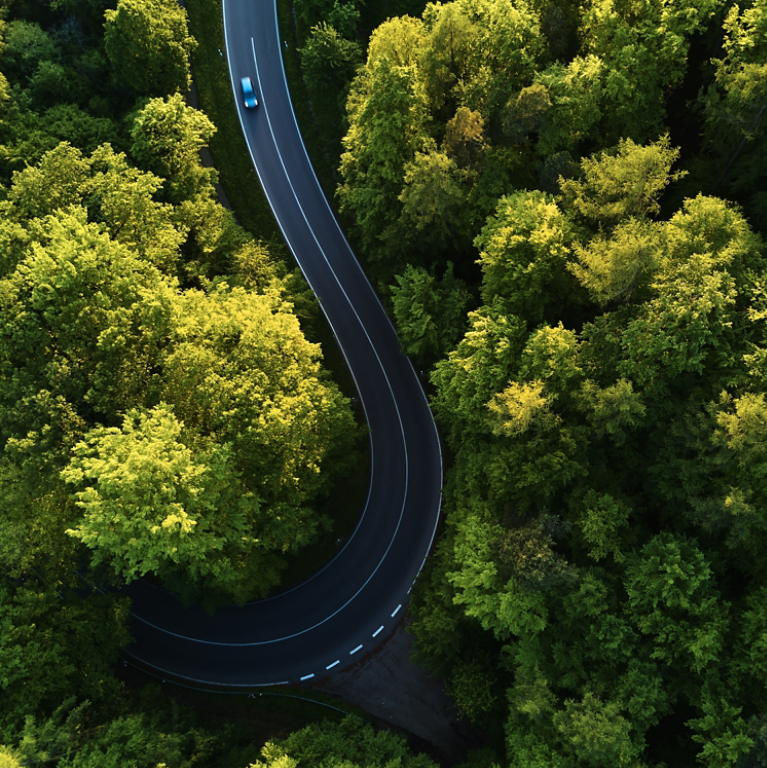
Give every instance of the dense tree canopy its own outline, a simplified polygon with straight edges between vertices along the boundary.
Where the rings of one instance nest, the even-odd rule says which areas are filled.
[[[428,3],[421,18],[394,17],[373,31],[365,62],[354,78],[347,103],[348,128],[341,157],[337,195],[342,209],[353,215],[358,239],[373,274],[386,285],[409,264],[423,266],[437,276],[451,260],[461,276],[468,275],[473,254],[471,243],[503,195],[533,187],[557,195],[559,176],[571,177],[582,157],[630,142],[646,147],[671,129],[691,133],[695,119],[706,124],[706,143],[691,138],[687,159],[694,176],[686,188],[712,192],[718,178],[754,211],[763,209],[763,195],[755,189],[763,175],[761,69],[764,58],[759,37],[764,11],[758,3],[744,10],[716,0],[685,3],[589,3],[576,9],[568,3],[454,0],[447,3]],[[395,91],[406,81],[411,102],[394,107]],[[679,153],[666,142],[661,166]],[[708,68],[694,69],[705,56]],[[394,124],[410,115],[400,131]],[[680,106],[690,99],[686,113]]]
[[[320,347],[307,341],[295,315],[285,273],[215,200],[213,171],[202,166],[198,153],[216,129],[203,113],[186,105],[180,92],[189,86],[188,55],[194,43],[187,31],[185,10],[173,4],[131,1],[105,11],[85,2],[52,4],[47,15],[35,7],[21,9],[5,26],[0,68],[11,78],[0,136],[4,169],[0,232],[0,492],[3,498],[2,561],[15,579],[31,573],[73,587],[75,564],[89,551],[91,568],[124,581],[152,573],[178,586],[208,583],[214,593],[241,601],[265,593],[279,582],[284,553],[303,548],[328,521],[316,511],[316,501],[328,492],[356,429],[347,402],[322,369]],[[43,114],[43,78],[53,87],[56,78],[73,82]],[[92,126],[105,120],[104,136],[115,143],[92,143],[99,131],[69,132],[73,121]],[[103,98],[100,88],[111,76],[121,87]],[[59,142],[52,110],[72,141]]]
[[[275,553],[293,550],[310,542],[321,520],[304,505],[328,487],[325,458],[330,450],[340,453],[354,429],[348,406],[319,369],[319,349],[306,341],[275,276],[268,293],[220,283],[207,291],[184,289],[163,269],[175,271],[187,225],[169,204],[155,202],[160,178],[131,168],[107,146],[87,158],[64,144],[45,156],[40,165],[16,174],[5,205],[9,248],[0,288],[2,395],[0,422],[8,473],[6,486],[17,504],[40,503],[57,493],[59,471],[85,516],[70,518],[69,532],[94,550],[94,564],[108,561],[123,578],[181,569],[194,581],[205,577],[240,600],[266,591],[279,580],[280,560]],[[23,474],[31,484],[34,472],[43,472],[48,481],[22,493],[16,484]]]
[[[625,766],[700,762],[710,766],[761,765],[767,688],[758,663],[760,594],[764,591],[761,434],[764,417],[764,243],[755,230],[764,231],[764,6],[715,2],[623,4],[457,2],[428,4],[421,18],[392,19],[377,30],[350,91],[338,199],[353,217],[360,248],[374,276],[387,285],[405,350],[434,360],[432,404],[450,454],[445,495],[447,530],[429,574],[415,592],[414,624],[419,658],[445,677],[462,712],[495,732],[509,766]],[[420,98],[415,145],[401,131],[378,141],[383,107],[365,111],[360,104],[385,104],[395,91],[375,71],[406,77],[410,92]],[[450,262],[482,303],[468,314],[468,328],[456,345],[452,304],[438,280]],[[383,193],[368,205],[373,176],[358,170],[381,149],[388,171],[375,181]],[[695,121],[704,126],[702,143],[693,134]]]
[[[765,572],[757,540],[763,536],[759,484],[765,410],[763,378],[753,370],[763,343],[760,287],[765,274],[765,246],[737,209],[721,199],[698,195],[667,219],[658,218],[660,191],[677,177],[670,169],[675,156],[665,140],[644,146],[623,141],[616,150],[582,160],[580,176],[562,182],[559,197],[521,191],[503,199],[480,237],[483,307],[469,315],[469,331],[433,372],[435,412],[455,457],[447,487],[448,532],[430,583],[417,590],[414,627],[421,659],[445,672],[463,710],[479,721],[493,715],[505,731],[508,765],[607,766],[697,758],[709,766],[733,765],[753,749],[767,698],[767,681],[752,665]],[[473,686],[467,687],[465,661],[475,640],[472,623],[492,637],[490,656],[473,668]],[[676,747],[660,738],[656,729],[672,722],[688,737]],[[462,638],[448,649],[434,634],[447,632]]]
[[[572,3],[561,0],[453,0],[444,3],[296,0],[302,68],[328,158],[338,167],[337,200],[370,272],[384,290],[405,350],[430,372],[432,405],[446,444],[445,532],[412,597],[418,658],[446,679],[460,711],[480,726],[496,753],[475,763],[520,768],[602,768],[700,764],[712,768],[749,768],[767,763],[767,630],[764,537],[767,364],[765,232],[766,13],[764,1],[700,0]],[[283,551],[298,551],[327,521],[315,510],[349,451],[354,428],[348,405],[322,371],[320,350],[302,335],[285,274],[214,200],[211,172],[197,158],[216,128],[184,101],[193,41],[184,10],[170,0],[121,0],[108,9],[94,0],[33,1],[5,6],[0,33],[0,558],[0,766],[212,765],[223,751],[217,737],[156,701],[128,703],[109,668],[126,642],[124,601],[96,593],[92,586],[148,575],[242,601],[279,582]],[[313,726],[221,765],[429,766],[395,738],[349,720],[340,726]]]

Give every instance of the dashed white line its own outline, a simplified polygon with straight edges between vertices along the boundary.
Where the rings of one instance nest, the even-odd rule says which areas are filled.
[[[402,607],[402,603],[401,605],[400,603],[391,615],[392,618],[399,612]]]
[[[384,629],[384,626],[382,625],[373,633],[372,637],[376,638],[375,637]]]
[[[363,645],[361,644],[359,645],[351,651],[350,650],[350,655],[352,655],[357,652],[363,648]]]
[[[327,666],[326,665],[326,670],[329,670],[339,664],[340,664],[340,660],[336,660],[336,661]]]
[[[313,678],[315,676],[314,673],[313,673],[300,677],[300,680],[303,681]]]

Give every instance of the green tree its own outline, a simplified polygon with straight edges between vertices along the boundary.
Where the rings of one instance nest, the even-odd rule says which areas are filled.
[[[4,74],[13,79],[21,79],[24,83],[33,76],[41,62],[58,62],[61,57],[61,50],[53,36],[41,28],[40,24],[19,19],[14,19],[7,23],[3,31],[3,41],[2,58]]]
[[[494,216],[490,218],[475,242],[480,251],[480,264],[483,270],[482,299],[487,305],[498,299],[509,313],[525,318],[533,326],[545,320],[561,317],[564,304],[572,301],[577,293],[577,286],[566,269],[577,232],[575,225],[560,209],[552,198],[540,192],[518,192],[500,199]]]
[[[579,341],[575,332],[566,329],[561,322],[555,327],[543,325],[530,334],[520,360],[520,365],[516,375],[522,381],[542,380],[549,391],[560,400],[566,399],[584,376],[579,357]]]
[[[204,443],[195,450],[184,444],[183,428],[167,405],[161,405],[148,412],[128,411],[120,428],[97,427],[86,434],[83,442],[75,446],[72,458],[61,476],[71,486],[83,515],[77,526],[67,532],[91,548],[94,567],[106,561],[127,583],[149,573],[158,574],[180,569],[194,581],[212,575],[214,584],[229,587],[236,579],[233,565],[244,552],[256,549],[259,500],[242,488],[234,468],[231,447]]]
[[[328,22],[330,26],[338,30],[346,39],[352,39],[356,35],[360,20],[360,11],[355,0],[341,2],[334,0],[333,7],[328,16]]]
[[[579,407],[585,411],[589,425],[598,437],[609,436],[615,444],[621,444],[627,439],[627,428],[633,428],[641,424],[646,412],[641,393],[635,391],[632,382],[621,378],[614,384],[601,389],[591,380],[585,380],[576,396],[579,401]]]
[[[425,755],[411,755],[404,739],[390,731],[375,731],[372,726],[350,716],[339,723],[324,722],[320,724],[315,723],[293,733],[287,739],[267,743],[262,750],[263,761],[259,760],[249,768],[294,768],[298,765],[321,765],[330,768],[345,766],[349,768],[384,768],[395,764],[404,768],[434,768],[434,763]]]
[[[566,65],[557,63],[537,73],[535,83],[545,88],[550,106],[546,111],[538,131],[537,152],[544,157],[564,150],[576,150],[600,138],[600,124],[603,112],[604,66],[598,56],[590,55],[584,57],[576,57]]]
[[[522,89],[518,94],[507,102],[503,116],[503,131],[505,136],[514,143],[521,144],[525,142],[530,134],[537,134],[544,130],[548,121],[548,114],[551,107],[551,101],[547,87],[536,83]]]
[[[73,511],[57,477],[71,450],[90,427],[144,401],[156,384],[155,373],[159,349],[167,335],[173,289],[154,268],[103,233],[99,225],[86,222],[86,212],[78,207],[37,220],[34,239],[14,270],[0,280],[0,314],[4,330],[0,343],[0,367],[2,402],[0,413],[0,493],[5,511],[0,524],[10,546],[2,553],[6,568],[20,575],[33,568],[52,579],[72,579],[77,554],[61,539]]]
[[[28,714],[52,711],[64,700],[73,696],[84,699],[104,700],[115,693],[117,686],[110,669],[120,650],[130,640],[126,627],[128,614],[126,600],[104,595],[80,596],[72,589],[55,590],[38,584],[12,585],[5,581],[0,587],[0,687],[4,703],[0,718],[0,730],[6,734],[21,728]]]
[[[76,205],[81,201],[80,190],[88,175],[88,164],[79,150],[66,143],[61,143],[56,148],[45,154],[37,164],[14,173],[12,186],[8,196],[9,206],[6,210],[6,215],[20,224],[27,224],[28,219],[39,218],[52,214],[57,210]],[[6,263],[5,267],[14,267],[14,263]]]
[[[460,98],[460,85],[470,74],[470,65],[473,45],[479,30],[466,5],[459,2],[450,2],[443,4],[428,4],[424,12],[423,17],[425,26],[428,31],[428,37],[420,56],[419,64],[431,108],[437,115],[455,108],[457,99]]]
[[[469,16],[476,24],[469,54],[468,73],[461,85],[460,99],[463,105],[480,112],[488,123],[497,118],[512,94],[531,84],[535,72],[544,55],[546,43],[540,27],[540,18],[534,7],[523,0],[477,0],[465,3]]]
[[[661,263],[664,253],[663,231],[661,227],[633,217],[618,224],[609,237],[598,235],[590,240],[586,245],[577,245],[574,250],[577,263],[567,264],[570,270],[589,293],[594,301],[603,304],[630,297],[637,288]]]
[[[658,468],[658,475],[664,494],[688,505],[687,519],[705,534],[720,536],[729,550],[753,553],[739,564],[742,569],[759,571],[762,567],[760,558],[756,554],[767,523],[760,512],[763,497],[762,482],[765,472],[764,427],[767,411],[763,394],[746,392],[736,398],[723,391],[718,398],[697,412],[689,413],[668,437]],[[691,445],[685,449],[679,444],[681,435],[688,436]]]
[[[104,37],[106,52],[120,85],[142,95],[163,96],[188,90],[191,80],[189,70],[189,56],[197,43],[188,31],[186,10],[172,0],[119,0],[115,10],[108,9],[105,13],[105,30]]]
[[[608,494],[599,494],[591,488],[580,503],[581,509],[580,515],[576,522],[589,549],[588,555],[597,562],[611,554],[618,560],[623,560],[621,534],[629,521],[630,508],[624,503]]]
[[[476,168],[482,151],[485,147],[484,134],[484,120],[479,112],[472,111],[465,107],[459,107],[454,115],[447,123],[443,146],[447,155],[455,160],[460,168]]]
[[[17,753],[25,765],[50,762],[69,757],[79,747],[79,738],[91,703],[87,701],[77,706],[75,697],[69,697],[58,706],[49,718],[41,720],[32,715],[27,715],[18,742]]]
[[[317,110],[321,101],[329,99],[338,104],[345,99],[349,85],[361,60],[361,50],[358,44],[352,40],[347,39],[332,26],[325,22],[313,26],[305,44],[300,50],[303,75]]]
[[[0,768],[22,768],[22,764],[19,760],[18,756],[11,750],[7,747],[0,745]]]
[[[123,578],[151,572],[183,582],[201,582],[242,601],[276,583],[281,567],[279,553],[304,546],[322,521],[309,504],[329,487],[329,469],[344,468],[355,429],[347,402],[321,372],[319,348],[307,343],[287,301],[287,289],[262,250],[249,270],[263,294],[221,284],[208,295],[196,290],[180,294],[177,283],[157,268],[173,273],[181,246],[208,263],[239,257],[253,262],[254,244],[223,209],[204,194],[175,206],[155,201],[161,179],[130,167],[124,157],[105,145],[88,158],[69,145],[60,145],[37,165],[16,174],[3,206],[4,259],[0,281],[2,408],[0,412],[0,494],[5,512],[0,522],[0,556],[7,570],[19,576],[34,568],[57,579],[71,569],[77,553],[63,532],[68,528],[96,550],[95,562],[110,561]],[[140,429],[124,434],[117,427],[128,413],[144,423],[158,450],[176,450],[180,460],[164,475],[138,448]],[[72,479],[91,518],[76,509],[59,474],[75,457],[79,463]],[[102,517],[106,508],[126,510],[121,530],[111,530]],[[153,413],[158,402],[167,402],[187,427],[182,436],[170,413]],[[110,459],[110,453],[131,456],[135,471]],[[179,519],[162,529],[179,503]],[[190,528],[199,533],[185,550]],[[134,534],[143,547],[132,548],[128,541]],[[99,469],[88,476],[88,461]],[[157,489],[150,478],[164,478]]]
[[[381,64],[385,61],[393,68],[416,68],[424,45],[425,29],[421,20],[407,16],[388,18],[384,23],[378,26],[371,35],[368,50],[368,57],[365,67],[371,74]]]
[[[551,397],[543,394],[544,382],[536,380],[525,384],[510,383],[507,388],[493,397],[488,404],[491,415],[491,423],[493,431],[497,434],[511,436],[520,435],[532,427],[534,423],[547,421],[551,423],[555,418],[551,412]]]
[[[187,237],[187,231],[173,207],[157,200],[158,193],[162,186],[162,179],[149,172],[145,172],[132,167],[123,153],[115,153],[111,146],[101,146],[90,156],[90,178],[85,179],[81,186],[82,203],[87,204],[90,218],[103,224],[113,241],[123,243],[166,274],[175,275],[181,247]],[[215,218],[209,213],[209,219]]]
[[[694,731],[693,740],[703,745],[699,754],[699,761],[708,768],[723,768],[740,764],[742,760],[751,750],[755,742],[748,734],[748,725],[740,716],[742,708],[735,705],[719,692],[710,689],[705,691],[701,707],[701,717],[692,719],[685,724]]]
[[[523,322],[514,316],[507,316],[497,307],[483,307],[468,314],[468,329],[463,338],[447,358],[437,363],[430,379],[438,389],[431,406],[442,422],[451,442],[457,445],[468,434],[485,431],[486,407],[491,398],[505,387],[522,351],[526,334]]]
[[[187,105],[183,96],[179,92],[168,97],[152,99],[136,114],[131,130],[131,154],[146,169],[167,181],[169,199],[174,203],[193,197],[201,191],[210,188],[217,177],[214,170],[203,167],[198,151],[206,145],[214,134],[216,129],[205,114]]]
[[[723,58],[715,60],[716,70],[715,76],[716,84],[709,93],[706,103],[707,118],[711,123],[722,121],[726,123],[731,136],[744,136],[750,140],[763,133],[761,115],[767,102],[767,91],[764,85],[767,69],[764,36],[767,15],[764,0],[757,0],[745,7],[736,4],[729,9],[724,22]]]
[[[665,115],[665,92],[681,84],[686,71],[688,54],[694,34],[704,29],[721,4],[718,0],[691,0],[670,6],[656,0],[641,0],[629,4],[609,0],[609,2],[589,2],[584,8],[580,29],[583,53],[599,56],[604,66],[602,98],[605,134],[611,143],[626,137],[642,143],[660,132]]]
[[[11,750],[6,747],[0,746],[0,768],[22,768],[22,766],[18,759]]]
[[[581,161],[582,179],[565,180],[561,186],[563,205],[588,221],[604,225],[611,226],[628,217],[647,216],[659,212],[658,198],[668,184],[684,176],[684,172],[670,173],[671,166],[679,158],[679,149],[671,149],[668,137],[664,137],[645,146],[636,145],[631,139],[621,140],[615,151],[600,153],[595,157],[585,158]]]
[[[626,584],[630,611],[640,631],[654,638],[653,657],[671,663],[678,658],[687,667],[697,672],[718,661],[724,649],[724,641],[728,623],[729,604],[721,600],[714,586],[711,568],[694,542],[668,534],[660,534],[651,539],[629,563]]]
[[[469,294],[464,283],[453,276],[452,264],[448,264],[447,272],[439,282],[423,268],[408,266],[403,274],[396,276],[396,285],[391,286],[394,313],[405,352],[422,361],[429,361],[450,351],[460,335]]]
[[[358,67],[362,62],[362,51],[358,43],[345,37],[332,26],[325,22],[313,26],[300,52],[303,77],[309,94],[311,94],[313,112],[320,128],[333,141],[332,150],[334,155],[340,154],[345,120],[345,105],[350,85]],[[348,3],[343,7],[351,7]]]
[[[629,766],[634,764],[644,745],[634,743],[631,737],[631,723],[620,714],[621,707],[619,702],[603,702],[589,693],[580,702],[569,700],[565,702],[565,709],[555,715],[554,722],[564,746],[586,764],[595,768],[610,768],[614,766]]]
[[[191,768],[209,760],[215,747],[214,738],[204,730],[194,727],[183,728],[162,722],[156,713],[148,714],[137,712],[118,717],[104,724],[97,735],[88,739],[77,752],[58,763],[61,768],[122,768],[127,765],[161,766],[165,768]]]
[[[312,538],[321,520],[308,504],[328,489],[331,469],[343,469],[355,429],[348,402],[320,370],[320,348],[306,341],[297,320],[279,296],[259,295],[240,288],[227,289],[223,284],[208,294],[188,290],[174,307],[174,326],[167,352],[163,356],[160,398],[173,405],[174,412],[188,430],[199,431],[221,444],[232,444],[236,467],[247,488],[261,500],[264,523],[258,534],[261,547],[284,552],[300,548]]]
[[[123,153],[117,153],[108,145],[98,147],[89,158],[70,145],[62,143],[42,157],[39,163],[14,174],[12,187],[9,192],[6,214],[19,228],[28,224],[28,220],[52,214],[58,209],[74,205],[87,206],[88,218],[103,225],[113,241],[124,244],[165,272],[174,274],[181,245],[188,234],[172,206],[159,202],[155,199],[163,181],[152,174],[131,167]],[[8,271],[18,263],[21,252],[8,249],[6,264]],[[11,259],[12,251],[18,254]]]
[[[574,763],[553,745],[549,734],[542,736],[531,730],[517,727],[513,722],[507,726],[506,737],[506,750],[509,757],[509,768],[571,768]]]
[[[700,196],[685,202],[683,208],[667,223],[665,234],[669,252],[651,285],[654,295],[628,324],[624,337],[625,361],[621,366],[621,374],[639,383],[657,382],[689,371],[726,370],[738,365],[731,352],[733,323],[737,316],[739,282],[745,277],[747,262],[758,266],[761,261],[759,240],[754,238],[743,218],[720,200]]]
[[[764,34],[767,14],[762,0],[751,3],[731,5],[724,20],[721,58],[714,59],[715,77],[703,98],[706,125],[704,134],[707,148],[715,160],[712,169],[716,172],[714,193],[724,189],[743,204],[755,225],[762,220],[767,199],[761,183],[765,170],[765,131],[767,103]]]
[[[386,55],[380,51],[379,59],[372,69],[368,67],[355,78],[348,102],[349,129],[343,141],[345,151],[341,157],[340,171],[343,181],[336,191],[342,210],[354,216],[365,247],[370,255],[380,260],[394,249],[395,243],[388,243],[401,213],[400,195],[404,184],[406,166],[415,156],[416,152],[427,152],[433,148],[433,141],[426,132],[427,113],[425,99],[414,67],[392,65]],[[376,49],[371,43],[369,62],[377,51],[383,49],[383,40]],[[393,265],[396,270],[401,264],[401,256]]]
[[[13,273],[3,279],[0,309],[5,330],[0,351],[6,384],[3,394],[6,409],[44,390],[64,398],[88,420],[143,402],[151,385],[159,349],[167,336],[173,287],[156,269],[104,234],[98,225],[86,222],[85,210],[74,209],[49,216],[42,224],[41,242],[33,243],[28,255]],[[10,415],[1,429],[5,436],[14,433]],[[39,351],[33,358],[28,355],[30,347]]]
[[[70,142],[87,153],[94,151],[97,147],[105,143],[120,141],[119,131],[113,119],[106,117],[96,117],[73,104],[58,104],[45,111],[43,115],[44,127],[52,143],[65,142]]]
[[[451,241],[455,242],[462,238],[460,212],[465,202],[465,192],[462,185],[467,176],[458,167],[455,161],[442,152],[432,151],[428,153],[417,152],[413,160],[406,164],[404,171],[404,185],[399,197],[402,207],[402,230],[407,232],[414,228],[420,247],[427,247],[432,244],[437,247],[444,246]]]
[[[38,65],[36,70],[29,80],[29,90],[36,106],[40,107],[65,102],[73,102],[80,101],[83,95],[82,83],[78,81],[76,74],[71,70],[53,61],[43,60]]]
[[[332,27],[345,37],[350,39],[355,36],[360,15],[359,6],[364,4],[356,0],[300,0],[296,4],[296,14],[299,21],[305,30],[327,22]]]

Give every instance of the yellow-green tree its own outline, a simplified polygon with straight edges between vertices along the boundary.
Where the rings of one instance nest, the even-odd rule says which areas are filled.
[[[142,95],[160,96],[187,91],[191,81],[188,58],[197,43],[188,31],[186,10],[171,0],[119,0],[115,10],[110,9],[105,12],[105,46],[107,55],[113,67],[116,85]]]

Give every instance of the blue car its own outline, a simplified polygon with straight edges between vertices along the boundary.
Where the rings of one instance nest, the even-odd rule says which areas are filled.
[[[244,104],[246,108],[254,108],[258,106],[258,102],[254,88],[250,77],[243,77],[241,80],[241,86]]]

